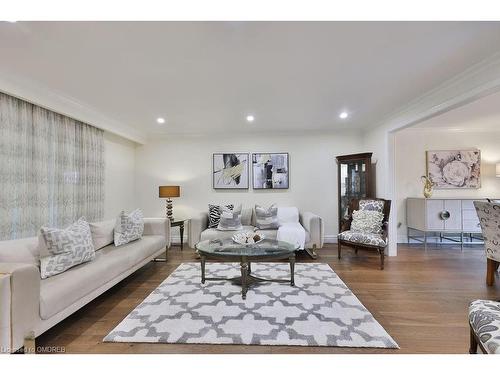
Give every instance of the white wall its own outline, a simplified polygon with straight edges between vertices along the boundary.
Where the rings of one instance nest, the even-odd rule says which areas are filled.
[[[248,208],[256,204],[268,205],[276,202],[279,205],[293,205],[304,211],[311,211],[323,217],[327,239],[332,239],[337,233],[337,170],[335,156],[362,151],[359,132],[337,132],[328,134],[278,135],[254,134],[254,135],[198,137],[190,136],[178,136],[161,140],[151,140],[145,145],[138,146],[136,150],[136,204],[143,209],[146,216],[165,216],[165,201],[158,198],[158,185],[177,184],[181,186],[181,198],[174,198],[174,217],[189,216],[196,212],[207,211],[208,203],[241,203]],[[212,185],[212,154],[219,152],[289,152],[290,188],[286,190],[265,191],[243,190],[213,190]]]
[[[105,191],[104,214],[105,219],[115,218],[121,210],[131,210],[136,207],[135,200],[135,143],[105,131],[104,135],[105,155]]]
[[[425,150],[442,150],[479,148],[481,152],[481,189],[458,189],[434,190],[433,197],[495,198],[500,197],[500,178],[495,177],[495,164],[500,161],[500,122],[497,130],[475,130],[476,122],[471,122],[468,129],[456,130],[444,128],[431,129],[425,128],[411,128],[397,132],[395,137],[396,167],[396,200],[398,216],[398,221],[401,225],[398,230],[398,238],[400,242],[406,241],[406,207],[405,198],[410,197],[423,197],[423,186],[419,177],[425,174]]]

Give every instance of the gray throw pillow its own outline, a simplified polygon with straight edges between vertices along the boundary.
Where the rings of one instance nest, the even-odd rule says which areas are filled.
[[[40,258],[40,266],[41,278],[44,279],[61,273],[74,266],[93,260],[95,257],[95,252],[89,225],[83,217],[65,229],[60,229],[44,227],[40,228],[41,236],[44,241],[46,250],[49,254]]]
[[[217,229],[223,231],[230,231],[239,230],[243,229],[241,218],[241,214],[242,208],[240,204],[239,206],[233,209],[230,209],[226,207],[222,207],[222,211],[220,216],[220,220]]]
[[[260,229],[278,229],[279,227],[278,212],[278,208],[275,203],[268,208],[265,208],[256,204],[255,206],[256,222],[256,226]]]
[[[143,234],[144,230],[144,221],[142,212],[140,209],[136,209],[129,214],[126,214],[123,210],[120,214],[116,220],[114,231],[114,242],[115,246],[120,246],[141,238]]]
[[[111,219],[111,220],[104,221],[92,223],[89,223],[90,228],[92,237],[92,240],[96,251],[105,247],[113,243],[114,241],[114,232],[115,220]]]
[[[376,211],[354,210],[352,215],[353,219],[351,225],[351,231],[358,232],[363,232],[367,233],[378,234],[382,233],[382,224],[384,216],[382,212]]]

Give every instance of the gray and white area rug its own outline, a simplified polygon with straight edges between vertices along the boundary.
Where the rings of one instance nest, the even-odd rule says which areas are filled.
[[[178,343],[316,346],[399,348],[396,343],[327,264],[318,263],[296,264],[295,285],[268,282],[252,285],[244,301],[241,296],[241,287],[228,281],[207,281],[203,286],[200,282],[200,265],[196,263],[183,263],[165,280],[111,332],[104,338],[105,342]],[[289,279],[289,264],[279,263],[252,263],[252,274],[261,278]],[[235,263],[207,263],[207,277],[234,277],[240,275],[239,265]]]

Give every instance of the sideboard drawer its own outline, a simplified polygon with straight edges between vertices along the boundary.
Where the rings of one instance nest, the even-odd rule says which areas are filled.
[[[467,210],[475,210],[475,208],[473,202],[475,200],[462,200],[462,209]]]
[[[444,220],[445,230],[452,231],[462,231],[462,200],[444,200],[444,208],[443,212],[449,213],[449,218]]]
[[[484,202],[487,200],[485,199],[468,199],[466,200],[462,200],[462,209],[469,210],[473,210],[475,211],[474,201],[479,201]]]
[[[466,232],[481,232],[480,222],[475,209],[464,209],[462,212],[463,227],[463,231]]]
[[[464,219],[463,226],[463,232],[468,233],[481,233],[481,229],[479,221],[465,221]]]
[[[427,230],[433,230],[440,231],[445,230],[444,221],[441,217],[441,213],[444,209],[444,201],[439,199],[433,199],[431,200],[426,200],[426,214]]]

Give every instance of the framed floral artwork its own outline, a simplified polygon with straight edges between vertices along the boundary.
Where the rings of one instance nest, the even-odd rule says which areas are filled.
[[[435,189],[476,189],[481,187],[480,172],[481,159],[480,150],[476,149],[468,150],[448,150],[426,151],[426,162],[427,174]]]

